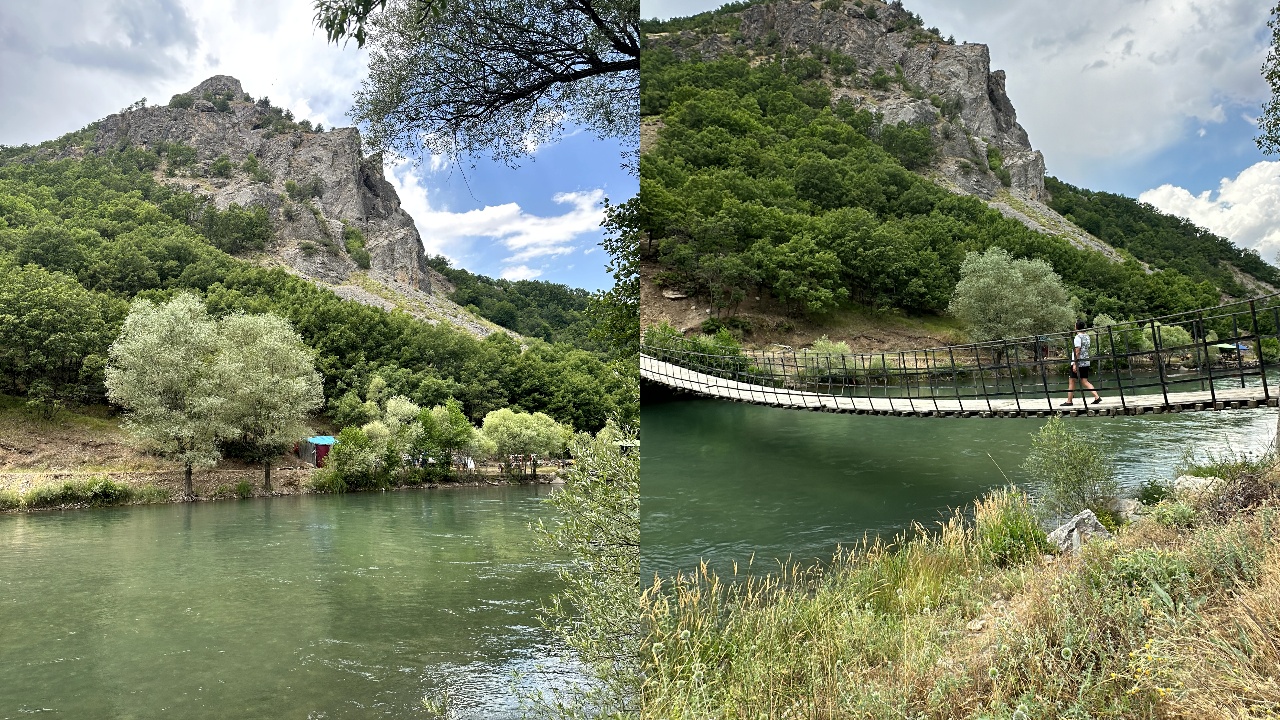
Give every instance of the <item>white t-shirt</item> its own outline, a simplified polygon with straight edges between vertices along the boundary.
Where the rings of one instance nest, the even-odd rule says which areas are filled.
[[[1091,341],[1088,335],[1084,333],[1078,333],[1074,339],[1074,347],[1078,350],[1076,363],[1078,367],[1090,367],[1089,352]]]

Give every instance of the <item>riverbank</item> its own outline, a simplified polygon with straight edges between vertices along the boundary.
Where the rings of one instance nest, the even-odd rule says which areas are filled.
[[[79,509],[119,505],[194,502],[325,493],[310,482],[315,468],[273,468],[273,490],[267,493],[261,486],[261,470],[217,470],[192,473],[194,497],[183,496],[183,471],[144,472],[95,472],[40,474],[32,473],[0,473],[0,512]],[[534,484],[532,480],[513,479],[507,476],[474,474],[447,481],[391,485],[377,490],[439,489],[459,487],[512,486]],[[540,468],[537,484],[555,484],[559,481],[554,473],[543,473]]]
[[[1172,717],[1265,717],[1280,712],[1280,588],[1280,469],[1268,464],[1232,462],[1209,471],[1225,479],[1211,491],[1164,500],[1145,517],[1119,530],[1114,539],[1089,541],[1078,554],[1050,555],[1025,497],[1004,490],[991,493],[932,532],[918,531],[891,543],[872,543],[839,554],[825,566],[792,566],[768,575],[721,576],[703,566],[698,572],[655,584],[645,596],[643,717],[652,718],[703,717],[912,717],[947,718]]]
[[[311,481],[316,469],[292,455],[282,456],[272,468],[272,493],[263,489],[263,468],[225,459],[212,469],[192,472],[194,497],[183,496],[184,473],[181,466],[141,452],[131,446],[117,419],[104,407],[85,407],[60,412],[50,420],[31,412],[16,398],[0,396],[0,512],[95,507],[128,504],[150,504],[306,494],[318,492]],[[504,475],[498,465],[483,465],[454,481],[396,485],[386,489],[469,487],[527,484],[531,481]],[[555,468],[539,468],[538,482],[554,482]]]

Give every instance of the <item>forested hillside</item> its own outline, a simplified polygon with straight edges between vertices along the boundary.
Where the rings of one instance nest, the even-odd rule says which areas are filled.
[[[1084,229],[1115,247],[1126,250],[1142,261],[1159,268],[1173,268],[1193,279],[1211,281],[1226,294],[1240,298],[1256,295],[1256,289],[1243,286],[1231,269],[1275,288],[1280,288],[1280,270],[1264,261],[1256,251],[1242,249],[1227,239],[1209,232],[1182,218],[1162,213],[1152,206],[1121,195],[1078,188],[1051,177],[1045,177],[1046,187],[1051,194],[1051,207]]]
[[[905,125],[880,125],[876,116],[845,101],[832,104],[832,87],[824,75],[830,52],[778,52],[752,59],[733,56],[707,61],[681,59],[667,46],[648,49],[642,57],[642,112],[661,118],[661,129],[641,160],[642,221],[649,238],[644,257],[660,265],[659,282],[709,296],[717,312],[732,314],[747,292],[764,291],[785,304],[796,315],[823,315],[851,302],[918,313],[938,313],[947,308],[965,253],[998,246],[1018,257],[1043,258],[1054,266],[1089,317],[1102,313],[1117,317],[1166,313],[1216,304],[1220,290],[1207,278],[1189,277],[1173,267],[1148,273],[1136,262],[1116,262],[1102,253],[1077,247],[1066,239],[1033,231],[974,197],[954,194],[907,168],[927,161],[929,134]]]
[[[564,342],[581,348],[599,351],[607,350],[599,342],[589,337],[591,321],[585,314],[592,294],[585,290],[547,281],[494,279],[452,266],[447,257],[437,256],[427,258],[427,264],[447,278],[456,288],[448,296],[450,300],[501,326],[528,337],[537,337],[549,342]]]
[[[530,340],[527,349],[502,332],[480,340],[444,324],[432,325],[405,315],[338,299],[333,293],[281,269],[266,269],[223,252],[255,242],[265,226],[252,210],[210,208],[194,196],[156,182],[151,171],[158,163],[156,154],[137,148],[100,157],[9,164],[0,168],[0,392],[74,402],[99,402],[104,396],[102,372],[107,349],[115,338],[132,297],[163,299],[184,288],[201,293],[212,314],[272,312],[289,319],[316,353],[329,405],[351,390],[362,393],[376,374],[385,380],[389,393],[400,394],[427,408],[456,397],[474,422],[502,406],[542,412],[582,430],[598,430],[612,413],[631,418],[636,411],[628,385],[635,385],[635,367],[602,361],[599,355],[567,345]]]

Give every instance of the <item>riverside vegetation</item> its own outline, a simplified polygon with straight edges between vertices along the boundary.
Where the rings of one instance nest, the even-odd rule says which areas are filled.
[[[1050,556],[1037,502],[1013,487],[991,492],[932,531],[919,526],[891,541],[865,541],[820,566],[787,565],[766,574],[753,567],[725,578],[706,568],[653,582],[644,594],[640,667],[642,718],[772,717],[1053,718],[1269,717],[1280,711],[1280,653],[1273,639],[1280,633],[1280,468],[1270,454],[1260,459],[1220,461],[1194,471],[1220,479],[1201,492],[1176,491],[1161,481],[1147,484],[1140,496],[1150,506],[1138,520],[1117,529],[1115,539],[1088,541],[1078,555]],[[1045,445],[1063,446],[1051,436]]]

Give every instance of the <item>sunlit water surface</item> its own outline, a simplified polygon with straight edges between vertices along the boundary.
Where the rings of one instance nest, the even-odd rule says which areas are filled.
[[[754,558],[754,567],[774,568],[778,559],[810,560],[828,558],[837,546],[856,542],[868,534],[894,535],[918,521],[928,526],[993,487],[1027,480],[1020,467],[1030,448],[1031,435],[1046,421],[1029,419],[906,418],[819,413],[675,396],[646,384],[642,418],[642,575],[693,569],[703,559],[722,570]],[[1116,456],[1121,481],[1130,488],[1148,477],[1171,477],[1186,451],[1219,456],[1263,453],[1276,437],[1277,411],[1265,409],[1068,420],[1098,433],[1099,440]]]
[[[538,608],[557,587],[554,562],[533,548],[529,523],[550,515],[545,488],[513,487],[295,497],[0,516],[0,718],[43,716],[74,718],[425,718],[421,699],[448,690],[458,718],[519,718],[518,693],[553,686],[573,674],[537,618]]]

